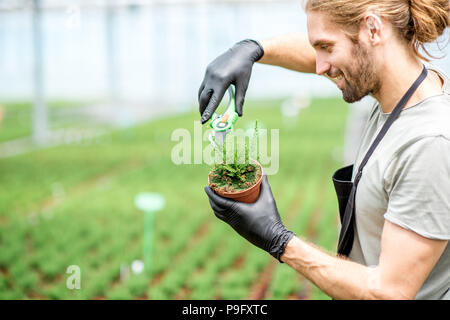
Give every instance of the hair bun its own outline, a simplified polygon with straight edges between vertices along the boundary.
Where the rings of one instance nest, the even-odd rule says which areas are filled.
[[[414,28],[414,32],[417,41],[424,43],[431,42],[437,39],[449,25],[450,11],[450,5],[448,0],[429,0],[413,1],[409,0],[411,15],[412,27]]]

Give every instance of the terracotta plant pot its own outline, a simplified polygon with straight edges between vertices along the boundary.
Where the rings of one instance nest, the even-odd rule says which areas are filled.
[[[259,196],[260,190],[263,174],[261,165],[257,161],[252,160],[252,164],[253,163],[259,166],[260,171],[260,175],[255,184],[246,189],[239,190],[235,192],[226,192],[219,190],[214,189],[216,188],[211,187],[211,175],[215,172],[210,171],[208,178],[208,184],[218,195],[235,200],[240,202],[249,203],[253,203],[257,200]]]

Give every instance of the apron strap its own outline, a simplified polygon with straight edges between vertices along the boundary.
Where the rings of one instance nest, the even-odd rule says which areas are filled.
[[[426,77],[428,72],[424,65],[422,72],[398,103],[394,109],[391,113],[380,131],[366,154],[359,167],[356,175],[354,184],[357,185],[361,177],[363,168],[367,163],[370,157],[373,153],[380,142],[385,135],[392,124],[396,119],[398,117],[404,106],[421,83]]]
[[[355,203],[357,186],[361,178],[363,169],[366,164],[380,142],[392,124],[396,119],[398,117],[404,106],[417,88],[426,77],[428,72],[424,64],[423,69],[419,76],[403,96],[389,116],[385,123],[376,137],[362,161],[356,174],[342,221],[342,225],[339,237],[338,254],[348,256],[352,248],[354,235],[353,225],[355,218]]]

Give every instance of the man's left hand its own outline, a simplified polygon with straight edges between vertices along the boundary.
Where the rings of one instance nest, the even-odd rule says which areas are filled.
[[[282,222],[266,175],[264,175],[262,180],[259,198],[255,203],[245,203],[222,197],[218,195],[209,187],[205,186],[205,191],[209,198],[210,204],[216,216],[227,223],[243,237],[256,246],[268,252],[281,262],[280,258],[284,251],[286,245],[294,235],[294,233],[286,229]]]

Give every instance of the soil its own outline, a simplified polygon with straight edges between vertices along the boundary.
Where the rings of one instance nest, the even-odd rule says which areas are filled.
[[[237,192],[248,189],[254,185],[258,181],[261,176],[261,170],[260,166],[253,164],[249,164],[245,173],[245,177],[246,181],[242,182],[239,178],[235,177],[228,177],[230,176],[221,175],[214,171],[215,167],[209,174],[210,182],[210,187],[216,192]]]

